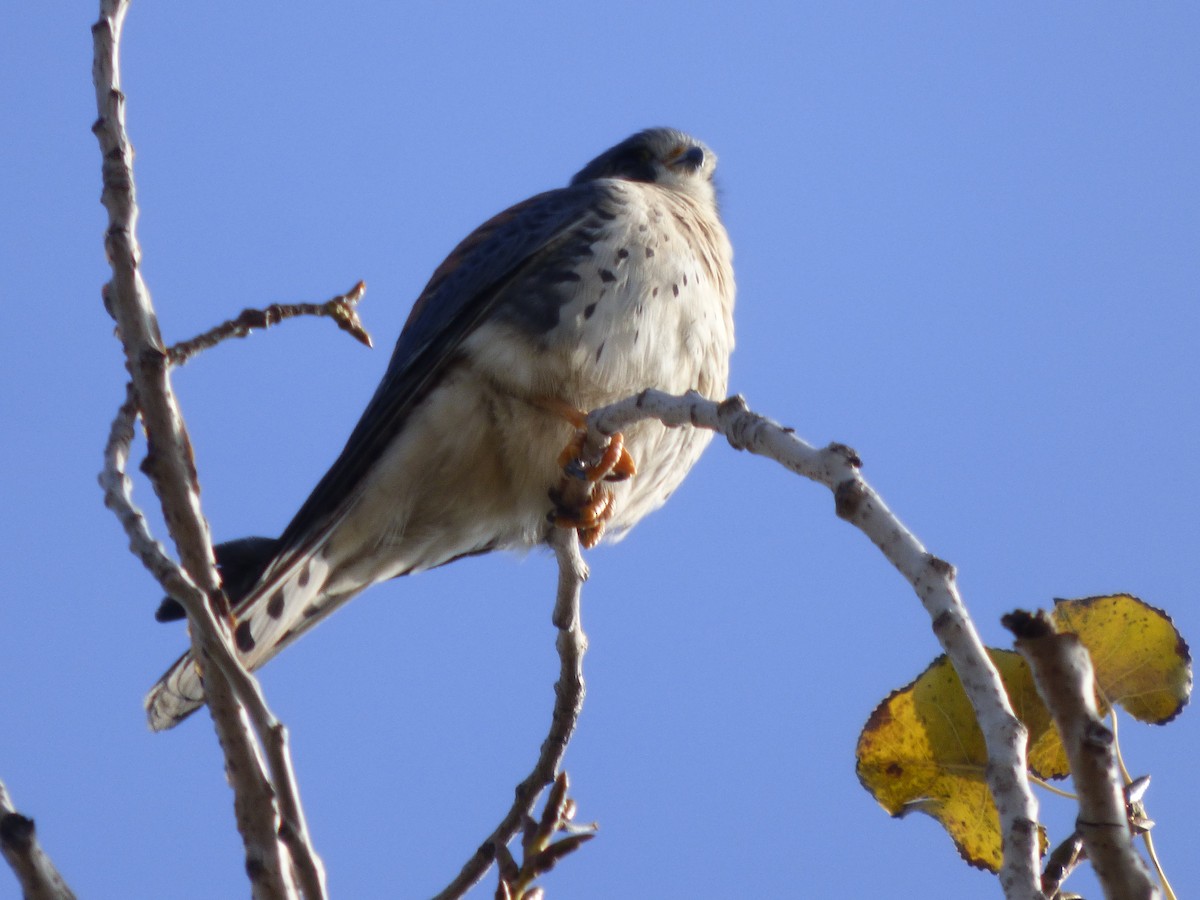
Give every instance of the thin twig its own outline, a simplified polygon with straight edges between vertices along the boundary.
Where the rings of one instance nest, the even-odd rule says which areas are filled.
[[[555,552],[559,570],[558,586],[552,621],[559,630],[556,645],[560,659],[560,675],[555,687],[556,696],[550,729],[541,747],[538,760],[529,776],[517,786],[513,805],[498,826],[486,839],[452,882],[434,900],[449,900],[461,897],[484,876],[496,858],[500,848],[505,847],[518,832],[535,807],[540,794],[555,778],[580,714],[585,694],[582,660],[587,647],[587,640],[580,623],[580,601],[582,586],[588,576],[588,569],[580,553],[578,537],[574,529],[556,528],[551,535],[551,545]]]
[[[526,819],[521,843],[523,859],[519,867],[506,846],[497,847],[499,877],[495,897],[499,900],[534,900],[545,895],[541,888],[532,886],[535,880],[550,871],[564,858],[595,837],[597,828],[595,824],[580,826],[573,822],[577,804],[568,794],[569,784],[567,774],[564,770],[558,774],[549,793],[540,820]],[[567,836],[555,840],[556,836],[563,833]]]
[[[1083,840],[1077,829],[1057,846],[1050,854],[1046,861],[1041,880],[1041,887],[1048,900],[1056,900],[1060,897],[1062,886],[1066,880],[1086,857],[1083,851]]]
[[[733,447],[771,458],[800,475],[827,486],[834,493],[837,515],[859,528],[911,584],[929,614],[935,634],[960,677],[984,735],[988,753],[987,779],[999,814],[1005,847],[999,877],[1008,900],[1040,900],[1043,896],[1038,886],[1037,802],[1028,782],[1026,759],[1026,731],[1013,712],[997,670],[992,663],[959,595],[953,566],[929,553],[888,507],[860,473],[862,463],[852,449],[837,443],[820,450],[797,438],[793,431],[748,410],[741,396],[717,403],[694,392],[678,397],[656,391],[647,391],[594,412],[589,417],[589,436],[583,452],[596,453],[608,440],[608,436],[638,421],[653,418],[670,427],[690,425],[720,432]]]
[[[1125,785],[1126,799],[1135,833],[1140,832],[1149,859],[1159,881],[1165,900],[1177,900],[1177,896],[1165,872],[1154,845],[1151,829],[1153,822],[1148,820],[1143,799],[1146,790],[1149,784],[1149,776],[1142,776],[1136,779],[1131,775],[1124,762],[1119,740],[1119,719],[1116,706],[1111,706],[1109,716],[1109,720],[1113,736],[1113,747],[1117,764],[1122,780]]]
[[[348,292],[334,297],[323,303],[273,304],[263,309],[247,308],[236,317],[221,324],[190,340],[180,342],[167,349],[168,359],[172,366],[180,366],[198,353],[231,338],[245,338],[255,329],[264,329],[288,319],[303,316],[318,316],[331,318],[340,328],[368,347],[372,347],[372,340],[359,318],[355,307],[365,292],[365,282],[360,281]]]
[[[4,784],[0,781],[0,850],[18,878],[25,900],[75,900],[76,895],[71,890],[39,843],[33,819],[20,814],[14,807]]]

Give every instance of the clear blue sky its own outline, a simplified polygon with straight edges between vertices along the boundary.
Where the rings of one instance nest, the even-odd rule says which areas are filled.
[[[135,3],[123,64],[141,202],[144,272],[169,340],[188,337],[249,305],[323,299],[365,278],[363,314],[379,348],[370,353],[323,322],[303,321],[214,350],[177,375],[214,533],[221,539],[280,530],[338,451],[378,379],[412,299],[456,240],[503,206],[563,182],[597,152],[645,125],[670,124],[696,133],[715,148],[740,287],[732,387],[813,442],[845,441],[862,454],[866,475],[929,548],[958,566],[961,588],[987,642],[1006,645],[1000,614],[1066,597],[1126,590],[1170,611],[1187,637],[1200,642],[1197,449],[1200,323],[1200,15],[1193,6],[886,4],[551,4],[546,5]],[[830,495],[765,462],[714,445],[675,499],[619,545],[594,551],[584,610],[589,697],[567,761],[583,819],[600,821],[600,837],[548,878],[551,897],[999,896],[991,876],[968,870],[930,819],[890,820],[856,782],[852,757],[859,730],[878,700],[919,673],[938,651],[923,609],[871,544],[834,516]],[[16,4],[0,39],[6,99],[0,317],[3,593],[0,609],[0,774],[81,897],[244,897],[241,853],[211,725],[201,716],[164,736],[143,725],[141,696],[184,644],[183,630],[152,621],[160,591],[129,555],[95,483],[104,436],[124,387],[120,353],[98,294],[107,277],[90,63],[95,3]],[[477,559],[369,591],[266,669],[268,699],[291,728],[304,799],[335,897],[425,897],[443,885],[495,824],[545,734],[555,674],[549,557]],[[1132,769],[1154,775],[1148,799],[1160,850],[1182,895],[1200,892],[1200,859],[1195,852],[1200,717],[1191,709],[1166,730],[1127,724],[1121,736]],[[1068,803],[1046,797],[1046,817],[1060,838],[1074,817]],[[0,898],[17,891],[0,873]]]

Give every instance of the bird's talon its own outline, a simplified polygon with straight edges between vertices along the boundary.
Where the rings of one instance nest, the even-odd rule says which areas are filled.
[[[615,510],[615,496],[611,490],[603,486],[593,486],[591,494],[577,507],[572,507],[567,503],[562,490],[555,488],[550,491],[550,498],[555,507],[548,515],[548,520],[557,527],[576,529],[582,548],[589,549],[598,544],[604,533],[607,520],[611,518]]]
[[[604,523],[600,523],[590,528],[578,528],[578,535],[581,546],[585,549],[590,549],[598,544],[604,532]]]
[[[611,482],[620,482],[628,479],[637,474],[636,463],[625,447],[622,438],[619,447],[619,452],[609,471],[604,475],[604,480]],[[610,451],[615,444],[610,445]],[[619,433],[613,437],[620,437]]]
[[[608,445],[600,459],[595,466],[590,469],[589,478],[593,481],[605,480],[616,481],[625,480],[633,474],[636,468],[630,455],[625,448],[623,434],[616,432],[610,436]]]
[[[584,527],[590,528],[598,525],[602,526],[613,514],[615,505],[615,499],[611,490],[602,487],[594,491],[588,502],[580,511],[580,518]]]
[[[565,469],[573,463],[577,463],[582,468],[582,462],[578,459],[587,435],[586,430],[578,429],[573,435],[570,441],[561,452],[558,458],[558,466]]]
[[[588,435],[585,429],[580,429],[575,432],[570,441],[560,454],[558,460],[559,467],[564,469],[569,478],[585,477],[592,482],[606,481],[617,482],[627,480],[637,473],[636,463],[625,447],[623,435],[618,431],[609,436],[609,442],[599,460],[593,465],[587,465],[579,458]]]
[[[585,529],[594,527],[610,518],[614,511],[614,496],[610,490],[599,488],[578,507],[570,507],[564,503],[560,493],[552,490],[550,496],[556,508],[551,512],[552,521],[560,527],[568,527]]]
[[[602,483],[624,481],[636,474],[636,464],[625,447],[623,435],[619,432],[612,434],[599,460],[593,465],[586,464],[580,457],[587,439],[587,429],[580,427],[560,454],[557,462],[564,472],[562,482],[551,490],[549,495],[554,507],[548,515],[548,520],[557,527],[576,529],[582,546],[587,549],[595,546],[603,535],[606,523],[615,513],[615,494]],[[587,491],[586,495],[580,498],[581,489]],[[579,481],[584,481],[587,486],[579,485]]]

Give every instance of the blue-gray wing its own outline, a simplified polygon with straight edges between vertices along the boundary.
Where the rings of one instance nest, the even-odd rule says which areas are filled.
[[[395,347],[385,375],[342,452],[282,534],[276,561],[282,565],[306,552],[354,495],[357,486],[406,422],[411,411],[440,380],[465,338],[503,304],[509,315],[535,335],[554,326],[562,300],[560,286],[574,278],[573,267],[587,255],[602,226],[615,216],[613,192],[602,183],[590,182],[540,194],[495,216],[462,241],[438,268],[416,302]],[[504,301],[519,296],[519,310]]]

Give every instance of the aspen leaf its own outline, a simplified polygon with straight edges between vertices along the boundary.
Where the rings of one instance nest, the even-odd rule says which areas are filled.
[[[861,783],[891,815],[899,817],[916,810],[932,816],[946,828],[964,860],[974,866],[998,871],[1002,858],[999,818],[986,783],[987,754],[983,736],[958,676],[947,658],[942,655],[911,684],[892,693],[873,711],[858,741],[857,772]],[[1039,699],[1025,661],[1015,652],[993,649],[988,652],[999,671],[1015,711],[1029,729],[1031,749],[1054,731],[1049,714]],[[1047,841],[1043,831],[1040,836],[1043,852]]]
[[[1059,630],[1076,633],[1089,651],[1102,700],[1119,705],[1135,718],[1152,724],[1164,724],[1176,717],[1189,700],[1193,679],[1190,649],[1166,613],[1127,593],[1070,600],[1056,600],[1052,616]]]

